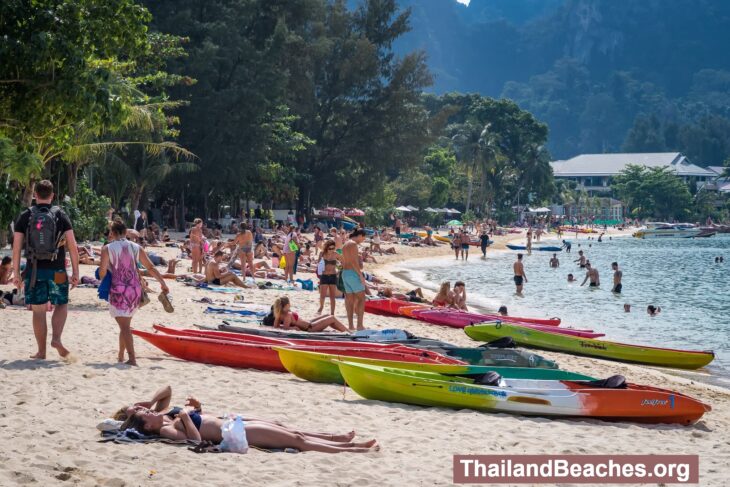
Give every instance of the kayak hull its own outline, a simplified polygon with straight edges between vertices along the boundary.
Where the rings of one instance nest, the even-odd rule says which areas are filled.
[[[501,324],[475,325],[464,329],[467,335],[478,341],[490,341],[505,337],[511,337],[517,343],[523,346],[625,362],[688,369],[696,369],[706,366],[714,359],[714,353],[710,351],[687,351],[635,345],[585,338],[575,337],[547,332],[517,325],[501,323]]]
[[[362,397],[368,399],[419,405],[526,415],[554,417],[586,417],[609,420],[618,420],[651,423],[693,424],[712,408],[697,400],[671,391],[629,384],[626,389],[610,389],[594,388],[572,381],[537,381],[505,380],[506,386],[487,386],[456,378],[445,379],[437,374],[432,374],[346,362],[337,362],[341,373],[349,386]]]
[[[502,377],[511,378],[549,380],[593,380],[592,377],[567,371],[554,369],[460,365],[440,364],[426,358],[415,360],[411,358],[407,361],[383,360],[367,358],[357,358],[292,349],[275,347],[284,366],[293,375],[312,382],[345,384],[336,360],[344,360],[349,362],[442,374],[460,375],[471,374],[483,374],[490,371],[498,372]]]

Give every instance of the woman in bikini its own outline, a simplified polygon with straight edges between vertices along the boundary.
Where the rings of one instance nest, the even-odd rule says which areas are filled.
[[[172,391],[168,386],[157,392],[152,401],[139,403],[127,408],[119,416],[127,416],[121,429],[133,428],[146,434],[155,434],[167,439],[178,440],[209,441],[216,444],[222,442],[222,428],[227,420],[212,414],[203,412],[201,402],[189,396],[185,408],[169,408]],[[315,451],[327,453],[351,452],[352,453],[378,451],[379,447],[376,440],[361,442],[353,442],[355,431],[344,434],[316,433],[300,431],[275,422],[253,418],[243,418],[245,425],[245,433],[248,444],[254,447],[269,449],[295,448],[301,451]]]
[[[323,268],[319,276],[320,280],[319,293],[320,291],[320,305],[317,313],[322,313],[325,299],[329,294],[330,302],[330,314],[334,316],[336,304],[335,300],[337,292],[337,273],[338,255],[335,249],[335,242],[331,240],[327,240],[324,245],[320,258],[323,264]]]
[[[443,282],[438,293],[432,302],[433,305],[439,307],[454,307],[454,294],[451,290],[450,282]]]
[[[285,296],[276,299],[273,305],[274,327],[286,329],[296,328],[303,331],[312,332],[319,332],[324,330],[329,327],[341,332],[348,332],[347,328],[338,320],[334,316],[330,315],[319,316],[309,321],[304,320],[296,313],[291,311],[291,307],[289,298]]]
[[[235,238],[233,243],[238,253],[232,257],[228,268],[231,268],[236,259],[236,257],[240,259],[242,276],[246,276],[248,271],[253,278],[255,271],[254,265],[253,238],[253,234],[250,230],[247,223],[243,222],[239,228],[239,232]]]
[[[203,241],[204,239],[202,229],[202,220],[199,218],[195,218],[193,226],[190,230],[190,243],[192,262],[192,273],[201,273],[204,271],[203,258],[204,253],[203,250]]]

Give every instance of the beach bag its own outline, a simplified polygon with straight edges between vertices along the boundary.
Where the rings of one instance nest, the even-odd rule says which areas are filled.
[[[345,293],[346,288],[345,290],[344,280],[342,274],[343,271],[340,269],[337,273],[337,283],[336,287],[340,292]]]
[[[293,235],[290,234],[290,239],[288,245],[290,252],[296,252],[299,250],[299,246],[297,244],[294,240]]]
[[[299,279],[297,279],[296,282],[300,283],[302,287],[303,290],[313,291],[314,289],[314,284],[312,280],[310,279],[305,280]]]
[[[281,269],[285,269],[286,267],[286,260],[285,256],[282,256],[279,261],[279,263],[278,267]]]
[[[275,319],[274,315],[273,306],[272,306],[269,314],[268,314],[262,319],[261,324],[264,326],[269,326],[273,327]]]
[[[56,206],[49,208],[41,208],[33,205],[30,209],[30,215],[25,237],[25,243],[26,257],[31,266],[30,288],[34,287],[36,282],[37,268],[38,261],[51,261],[57,258],[58,254],[58,246],[61,236],[57,229],[57,218],[60,208]]]

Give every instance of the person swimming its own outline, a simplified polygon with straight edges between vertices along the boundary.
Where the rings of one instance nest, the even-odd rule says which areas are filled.
[[[653,305],[648,305],[647,308],[647,312],[649,316],[654,317],[658,315],[661,311],[661,308]]]
[[[569,283],[574,282],[576,281],[573,274],[571,273],[570,272],[567,276],[567,280]]]
[[[508,310],[506,306],[503,305],[499,307],[498,313],[502,316],[508,316]]]

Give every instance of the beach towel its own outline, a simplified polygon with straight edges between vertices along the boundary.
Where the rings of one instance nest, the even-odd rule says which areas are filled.
[[[303,290],[313,291],[314,289],[314,284],[312,280],[310,279],[304,280],[300,279],[296,279],[296,282],[300,283]]]
[[[234,314],[244,316],[257,316],[262,317],[266,315],[267,313],[263,311],[256,311],[244,309],[238,309],[222,308],[212,307],[208,306],[204,312],[211,314]]]
[[[104,279],[101,280],[98,289],[98,297],[103,300],[108,301],[109,297],[109,293],[111,286],[111,271],[108,269]],[[99,278],[99,268],[97,268],[95,272],[95,276],[98,281]]]

